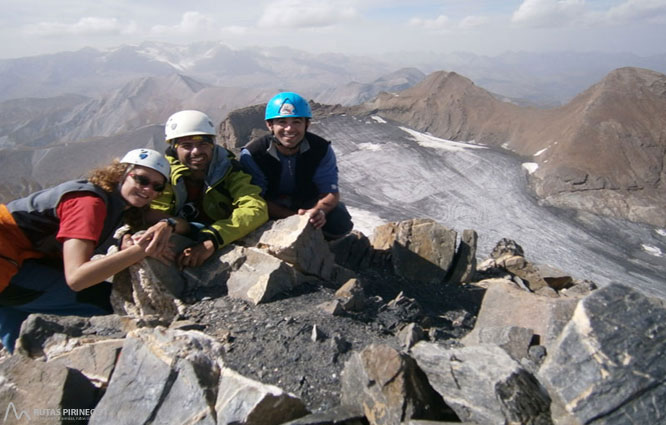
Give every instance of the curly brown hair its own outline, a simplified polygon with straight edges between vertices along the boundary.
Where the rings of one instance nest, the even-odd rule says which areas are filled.
[[[117,188],[118,184],[122,181],[125,174],[130,166],[130,164],[122,163],[116,158],[110,165],[105,166],[94,169],[89,173],[88,181],[98,186],[107,192],[112,192]]]
[[[131,164],[122,163],[116,158],[111,164],[94,169],[89,174],[88,181],[108,192],[113,192],[123,180],[126,175],[134,166]],[[150,207],[146,206],[142,208],[137,208],[133,207],[127,210],[124,214],[124,222],[130,225],[132,232],[146,228],[146,224],[144,218],[144,212]]]

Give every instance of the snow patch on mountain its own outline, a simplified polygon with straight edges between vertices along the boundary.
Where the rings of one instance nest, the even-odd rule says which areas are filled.
[[[165,54],[163,50],[150,46],[144,46],[138,50],[137,48],[137,53],[141,54],[150,58],[156,61],[165,63],[171,66],[180,72],[184,72],[194,64],[191,60],[181,62],[181,63],[174,61]]]
[[[522,163],[522,167],[530,174],[534,173],[538,168],[538,164],[537,163],[529,162],[525,162],[527,163]]]
[[[400,126],[399,128],[411,135],[413,140],[417,142],[420,146],[451,151],[462,151],[466,149],[486,149],[485,147],[477,145],[473,145],[469,143],[452,141],[436,137],[410,129],[409,128]]]
[[[545,148],[540,150],[533,155],[535,157],[539,156],[544,153],[544,152],[548,150],[548,147]]]
[[[663,253],[659,247],[654,246],[646,244],[642,244],[641,246],[644,251],[653,256],[658,257],[663,257]]]
[[[376,151],[380,151],[381,149],[381,145],[373,143],[360,143],[359,145],[358,143],[358,148],[362,150]]]

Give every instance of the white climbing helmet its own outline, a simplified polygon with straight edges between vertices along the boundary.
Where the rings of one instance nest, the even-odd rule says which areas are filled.
[[[168,142],[174,139],[187,136],[198,135],[209,135],[214,137],[216,134],[215,128],[212,121],[205,113],[194,110],[183,110],[170,116],[165,125],[165,140]]]
[[[136,149],[128,152],[120,161],[122,163],[144,166],[156,170],[166,178],[167,182],[170,177],[170,166],[165,157],[155,150],[142,148],[143,149]]]

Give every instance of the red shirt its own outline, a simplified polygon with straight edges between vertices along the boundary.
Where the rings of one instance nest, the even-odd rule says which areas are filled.
[[[102,232],[107,211],[106,205],[100,197],[89,192],[75,192],[64,195],[56,208],[56,212],[60,218],[60,226],[56,238],[61,243],[68,239],[81,239],[94,241],[97,245]]]

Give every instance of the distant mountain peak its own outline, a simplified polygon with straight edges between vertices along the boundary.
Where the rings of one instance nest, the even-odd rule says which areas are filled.
[[[612,71],[599,83],[595,85],[607,90],[625,90],[631,92],[638,88],[651,91],[655,96],[664,96],[666,93],[666,75],[648,69],[632,67],[623,67]]]
[[[600,81],[562,107],[548,110],[522,107],[498,101],[491,94],[455,72],[433,72],[417,85],[395,94],[384,93],[357,109],[363,112],[376,114],[438,137],[460,141],[471,141],[505,148],[525,156],[538,165],[529,176],[536,194],[560,206],[570,206],[660,225],[665,223],[661,206],[666,205],[664,195],[664,153],[666,149],[666,122],[663,115],[666,110],[666,75],[645,69],[625,67],[612,71]],[[621,200],[630,196],[640,201],[632,201],[637,207]]]

